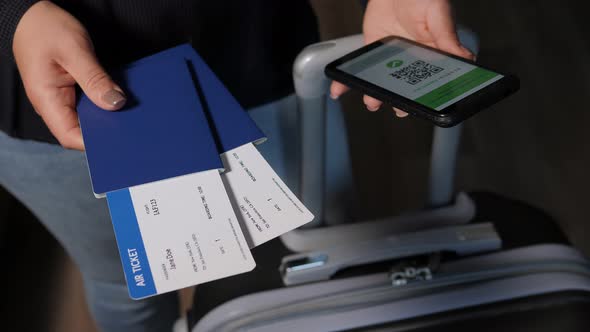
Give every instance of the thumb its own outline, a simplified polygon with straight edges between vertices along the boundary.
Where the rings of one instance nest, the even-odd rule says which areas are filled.
[[[79,48],[77,52],[71,52],[65,61],[61,64],[64,68],[74,79],[92,102],[99,107],[105,110],[120,110],[125,104],[127,99],[124,93],[120,87],[116,85],[98,62],[92,50],[87,48]]]
[[[455,25],[452,15],[450,4],[446,1],[439,1],[434,3],[428,12],[427,17],[428,26],[435,44],[441,50],[469,59],[473,59],[474,56],[468,49],[461,45],[456,32]]]

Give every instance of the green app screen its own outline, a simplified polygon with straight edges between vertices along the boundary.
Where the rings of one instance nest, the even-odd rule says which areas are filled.
[[[441,110],[447,107],[502,78],[502,75],[414,45],[402,40],[393,40],[339,66],[339,69],[388,90],[436,110]]]

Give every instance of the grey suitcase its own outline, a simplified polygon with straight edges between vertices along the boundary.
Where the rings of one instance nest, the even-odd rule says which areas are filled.
[[[324,221],[323,155],[325,146],[322,132],[326,119],[323,107],[327,82],[323,74],[323,64],[361,44],[359,35],[310,46],[303,51],[294,67],[295,84],[299,99],[302,134],[301,196],[303,201],[318,217],[312,228],[295,230],[253,250],[258,265],[253,272],[197,286],[193,308],[189,314],[189,326],[193,332],[224,331],[474,331],[549,331],[572,332],[590,331],[590,266],[585,257],[571,247],[555,222],[539,209],[489,193],[454,194],[453,177],[461,128],[435,129],[431,162],[429,208],[397,217],[358,223],[334,223]],[[463,31],[459,37],[476,53],[476,39]]]
[[[493,224],[499,237],[503,239],[502,250],[461,255],[444,251],[382,261],[376,264],[363,264],[340,271],[329,280],[285,287],[278,268],[282,257],[290,253],[278,240],[255,249],[255,257],[260,264],[254,272],[199,286],[191,315],[193,331],[422,331],[470,330],[497,331],[587,331],[590,324],[590,316],[584,312],[590,308],[590,265],[584,257],[569,245],[551,218],[535,208],[491,194],[475,193],[470,195],[479,209],[473,221],[475,225],[485,222]]]

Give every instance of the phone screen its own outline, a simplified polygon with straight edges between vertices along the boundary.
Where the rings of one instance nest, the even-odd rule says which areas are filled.
[[[338,66],[338,69],[347,73],[435,110],[440,111],[481,89],[501,79],[503,75],[416,45],[400,39],[393,39],[357,57]]]

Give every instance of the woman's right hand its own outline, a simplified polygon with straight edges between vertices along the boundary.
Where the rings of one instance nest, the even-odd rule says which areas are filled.
[[[117,110],[124,106],[126,99],[122,90],[111,79],[98,62],[95,56],[91,40],[86,30],[78,20],[56,5],[48,1],[40,1],[31,7],[20,20],[14,36],[13,53],[28,97],[34,108],[63,147],[82,151],[84,147],[76,111],[75,84],[79,85],[87,96],[100,108],[112,111]]]

